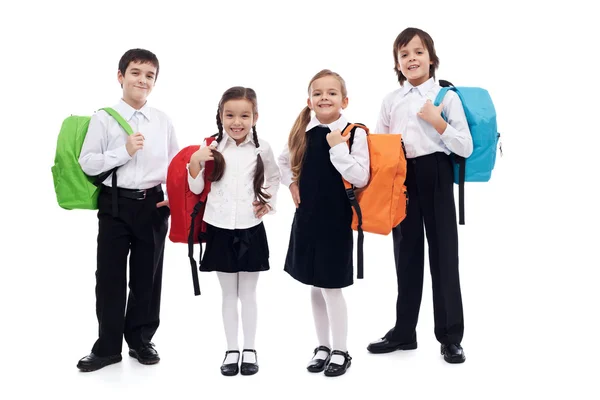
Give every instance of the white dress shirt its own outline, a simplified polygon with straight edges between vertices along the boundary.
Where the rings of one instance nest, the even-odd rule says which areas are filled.
[[[344,179],[353,185],[357,188],[362,188],[368,184],[370,176],[370,161],[366,130],[358,127],[356,130],[351,152],[349,151],[348,142],[342,142],[329,149],[330,158],[331,162]],[[293,176],[290,163],[290,155],[287,142],[282,152],[278,158],[278,162],[282,177],[281,180],[284,185],[289,186],[293,181]],[[343,132],[348,122],[343,115],[337,120],[329,124],[323,124],[313,115],[306,128],[306,133],[316,126],[326,126],[332,131],[339,129]]]
[[[402,134],[408,159],[439,152],[443,152],[447,154],[454,153],[465,158],[471,155],[473,148],[472,139],[462,104],[458,95],[452,91],[448,91],[443,100],[443,112],[447,119],[448,126],[442,135],[428,122],[420,118],[417,114],[429,98],[433,102],[442,87],[431,78],[422,84],[416,87],[406,81],[402,87],[388,94],[383,101],[375,132],[380,133],[397,133]]]
[[[134,133],[139,132],[145,137],[143,148],[139,150],[131,157],[125,148],[128,135],[115,119],[103,110],[99,111],[92,116],[79,158],[79,162],[84,172],[90,176],[96,176],[115,167],[120,167],[117,171],[117,187],[132,189],[147,189],[166,182],[167,171],[169,163],[179,150],[177,140],[171,120],[166,114],[145,104],[140,110],[136,110],[122,100],[113,108],[131,125]],[[112,186],[112,174],[103,183],[108,186]]]
[[[203,220],[210,225],[225,229],[245,229],[261,224],[261,218],[256,217],[253,204],[255,196],[253,183],[257,160],[257,154],[260,152],[264,167],[264,191],[272,195],[268,202],[271,209],[268,214],[275,213],[276,197],[280,182],[280,172],[278,168],[270,145],[264,140],[259,139],[259,148],[255,147],[251,134],[238,146],[233,139],[224,131],[223,138],[216,148],[223,155],[226,164],[223,176],[219,181],[211,183],[211,188],[207,198]],[[188,163],[188,183],[191,191],[199,195],[204,188],[205,165],[201,165],[201,170],[195,179],[190,176]],[[201,145],[206,147],[206,141]]]

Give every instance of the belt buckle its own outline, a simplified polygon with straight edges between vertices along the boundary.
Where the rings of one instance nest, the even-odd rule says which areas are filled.
[[[138,193],[142,193],[143,195],[143,197],[137,200],[145,200],[146,198],[146,194],[147,190],[143,189],[139,190],[138,189]]]

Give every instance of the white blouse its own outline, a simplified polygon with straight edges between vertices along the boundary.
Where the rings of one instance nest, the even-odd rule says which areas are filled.
[[[253,182],[257,159],[257,154],[260,152],[264,167],[265,180],[263,186],[272,197],[267,201],[271,209],[268,214],[275,213],[276,198],[281,176],[270,145],[264,140],[259,139],[259,148],[255,147],[251,133],[239,146],[224,131],[223,138],[216,148],[223,155],[226,165],[223,177],[218,182],[212,182],[210,191],[208,195],[203,219],[208,224],[225,229],[245,229],[261,224],[261,219],[256,217],[253,204],[255,197]],[[190,176],[188,163],[188,183],[191,191],[199,195],[204,188],[204,165],[201,165],[201,171],[195,179]],[[206,146],[205,141],[201,146]]]
[[[366,132],[361,128],[356,129],[351,153],[349,150],[348,142],[342,142],[329,149],[330,158],[331,162],[344,179],[358,188],[362,188],[368,184],[370,176],[370,159]],[[288,187],[293,182],[292,178],[293,176],[290,163],[290,155],[287,143],[278,159],[278,162],[281,173],[281,182]],[[332,131],[340,129],[342,132],[348,123],[343,114],[339,119],[329,124],[322,124],[314,115],[306,128],[307,132],[316,126],[326,126]]]

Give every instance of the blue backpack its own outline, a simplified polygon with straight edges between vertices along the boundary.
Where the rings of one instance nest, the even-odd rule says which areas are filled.
[[[473,141],[473,153],[467,158],[461,157],[453,153],[454,163],[454,182],[459,185],[459,224],[464,226],[464,182],[489,182],[495,164],[497,149],[502,153],[502,149],[499,143],[500,133],[498,133],[495,107],[487,90],[477,87],[456,87],[448,81],[440,80],[439,83],[442,87],[434,102],[434,106],[439,106],[447,92],[451,90],[457,93],[462,103]],[[446,121],[446,117],[442,112],[442,116]]]

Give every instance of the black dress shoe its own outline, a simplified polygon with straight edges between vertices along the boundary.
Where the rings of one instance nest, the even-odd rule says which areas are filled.
[[[108,365],[120,362],[122,358],[121,354],[114,355],[110,356],[101,357],[97,356],[93,353],[90,354],[80,359],[77,365],[77,368],[84,372],[89,372],[97,370],[102,368]]]
[[[413,350],[417,348],[417,342],[415,341],[411,343],[401,342],[396,341],[388,339],[388,338],[391,331],[382,338],[376,341],[370,343],[367,348],[368,351],[375,354],[387,353],[399,350]]]
[[[148,365],[155,364],[159,362],[160,358],[157,352],[154,347],[154,343],[143,344],[139,349],[129,349],[129,355],[132,357],[137,359],[141,364]]]
[[[460,344],[451,344],[447,345],[441,344],[441,353],[444,357],[444,360],[449,363],[463,363],[466,359],[464,352]]]
[[[331,357],[331,349],[325,346],[319,346],[314,350],[313,359],[308,363],[307,370],[314,373],[321,372],[324,370]],[[324,351],[328,353],[327,359],[315,359],[314,357],[319,351]]]
[[[238,366],[239,358],[239,350],[228,350],[230,351],[226,351],[225,356],[223,363],[220,368],[221,370],[222,375],[229,376],[233,376],[238,374],[239,370],[239,364]],[[238,362],[225,364],[224,363],[227,358],[227,355],[231,353],[237,353],[238,355]]]
[[[252,349],[243,349],[242,356],[242,360],[241,364],[240,373],[243,375],[253,375],[257,373],[259,369],[259,367],[257,363],[257,359],[256,350]],[[243,356],[243,352],[254,352],[256,361],[255,363],[250,363],[244,362]]]
[[[344,361],[342,365],[330,362],[328,363],[326,368],[324,372],[325,375],[330,377],[343,375],[350,366],[351,364],[351,358],[348,352],[344,352],[339,350],[333,350],[331,355],[340,355],[344,356]]]

